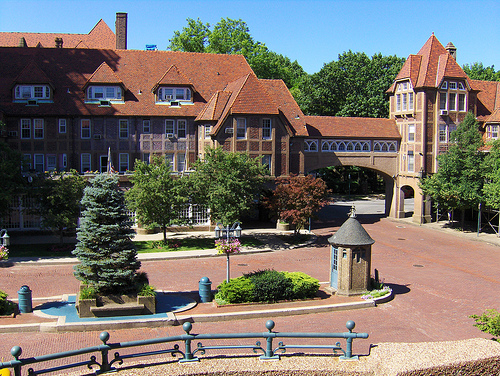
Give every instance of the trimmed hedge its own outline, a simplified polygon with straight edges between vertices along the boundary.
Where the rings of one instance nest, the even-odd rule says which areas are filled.
[[[218,292],[214,298],[220,303],[270,302],[274,302],[282,300],[305,299],[314,298],[319,288],[319,281],[301,272],[280,272],[273,270],[262,270],[249,273],[237,278],[231,279],[228,283],[225,281],[217,287]]]

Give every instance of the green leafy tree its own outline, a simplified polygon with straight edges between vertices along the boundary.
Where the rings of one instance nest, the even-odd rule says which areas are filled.
[[[114,174],[98,174],[84,190],[84,194],[81,203],[83,209],[81,222],[77,232],[78,243],[73,253],[79,260],[80,264],[74,266],[74,273],[76,278],[84,282],[101,294],[123,294],[131,292],[135,289],[134,285],[137,272],[141,265],[131,238],[134,234],[131,220],[127,213],[123,191],[118,187],[118,176]]]
[[[481,315],[474,315],[468,316],[474,319],[476,323],[473,325],[478,328],[482,331],[486,333],[490,334],[494,336],[496,341],[500,342],[500,312],[494,309],[488,309]]]
[[[367,117],[388,117],[389,113],[388,95],[384,92],[390,87],[403,64],[404,59],[393,56],[383,56],[379,53],[369,58],[365,53],[348,51],[338,56],[338,60],[324,65],[320,71],[303,80],[300,86],[300,93],[297,99],[300,106],[304,112],[310,115]]]
[[[463,71],[467,74],[469,78],[477,80],[492,81],[500,81],[500,71],[496,71],[493,65],[489,67],[484,67],[481,62],[476,62],[470,65],[467,64],[463,65]]]
[[[222,148],[208,148],[206,152],[204,159],[196,161],[193,166],[194,172],[190,174],[186,182],[191,188],[194,202],[206,205],[210,209],[212,220],[228,225],[236,221],[241,220],[241,216],[250,209],[258,197],[263,185],[265,176],[269,172],[262,164],[260,158],[251,158],[247,153],[232,153],[223,151]]]
[[[479,126],[473,114],[469,112],[465,119],[458,126],[456,131],[452,132],[448,151],[438,156],[438,163],[439,167],[436,173],[421,180],[420,185],[424,193],[430,196],[441,208],[462,210],[462,228],[464,224],[464,210],[468,208],[477,208],[479,203],[483,201],[482,193],[484,176],[482,170],[484,154],[478,150],[483,146],[482,136],[478,131]]]
[[[272,212],[276,213],[279,219],[290,223],[295,226],[294,233],[298,234],[301,229],[304,228],[310,218],[312,218],[317,211],[327,204],[329,191],[325,182],[320,178],[316,178],[311,175],[303,176],[293,175],[289,177],[280,177],[276,179],[276,187],[271,197],[266,199],[265,204]]]
[[[41,183],[40,188],[36,189],[39,203],[37,211],[42,217],[42,226],[53,231],[58,235],[62,244],[65,229],[76,229],[80,211],[80,203],[86,183],[83,178],[76,170],[72,170],[69,174],[53,172],[43,179],[37,180]]]
[[[159,156],[153,156],[151,165],[139,160],[135,161],[135,170],[131,178],[133,185],[131,189],[126,192],[126,197],[129,207],[136,212],[137,219],[141,225],[153,225],[157,224],[162,230],[165,244],[167,240],[166,235],[167,227],[176,223],[180,223],[179,214],[181,206],[187,200],[181,196],[179,180],[174,180],[170,166],[164,159]]]
[[[483,167],[483,171],[485,172],[485,183],[483,189],[485,204],[491,208],[500,209],[500,140],[495,140],[492,145],[490,151],[486,154]]]
[[[187,24],[181,31],[175,31],[168,48],[174,51],[214,53],[221,54],[242,54],[247,60],[257,77],[267,79],[282,79],[289,88],[295,87],[298,91],[298,85],[302,78],[307,75],[297,61],[292,62],[289,58],[271,51],[262,43],[254,40],[250,33],[249,28],[243,20],[239,19],[222,18],[211,30],[211,25],[203,22],[199,19],[195,20],[188,17]]]
[[[1,218],[9,213],[11,205],[12,199],[21,193],[25,185],[25,178],[24,180],[21,173],[22,161],[21,154],[13,150],[4,142],[0,141],[0,225],[1,223]]]

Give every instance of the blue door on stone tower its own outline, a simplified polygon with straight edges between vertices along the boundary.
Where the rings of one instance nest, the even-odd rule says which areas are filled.
[[[331,249],[331,270],[330,287],[337,289],[338,279],[338,248],[332,246]]]

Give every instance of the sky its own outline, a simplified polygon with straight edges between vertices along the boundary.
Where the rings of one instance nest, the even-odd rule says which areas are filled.
[[[457,60],[460,65],[482,62],[484,66],[494,65],[496,70],[500,70],[500,0],[475,0],[471,1],[451,0],[337,0],[217,0],[175,0],[13,0],[0,0],[0,31],[37,32],[88,33],[101,18],[114,32],[116,12],[128,12],[128,49],[145,49],[145,44],[156,44],[160,50],[166,49],[175,31],[187,25],[186,18],[200,19],[204,23],[215,24],[223,18],[240,19],[245,21],[254,40],[264,43],[270,50],[297,61],[309,74],[317,72],[327,63],[338,59],[338,55],[346,51],[363,52],[370,56],[376,53],[407,58],[411,54],[416,54],[433,33],[444,46],[450,41],[457,47]]]

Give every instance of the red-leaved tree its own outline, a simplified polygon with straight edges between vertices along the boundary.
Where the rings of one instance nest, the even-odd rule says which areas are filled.
[[[263,202],[273,213],[277,214],[279,220],[287,221],[295,226],[294,231],[296,235],[307,223],[310,218],[321,208],[326,205],[328,201],[327,196],[329,191],[325,182],[320,178],[316,178],[311,175],[303,176],[292,175],[289,177],[280,177],[276,179],[276,187],[271,196]]]

